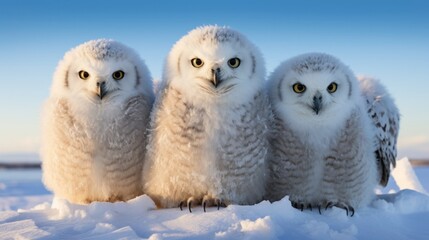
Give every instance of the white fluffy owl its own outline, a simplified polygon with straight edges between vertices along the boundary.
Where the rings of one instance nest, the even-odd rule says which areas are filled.
[[[309,208],[328,208],[334,206],[346,209],[347,213],[353,215],[356,208],[366,205],[372,198],[377,184],[386,185],[389,177],[391,164],[395,166],[396,150],[396,143],[399,127],[399,114],[392,98],[378,81],[368,78],[356,79],[348,67],[332,56],[320,53],[312,53],[298,56],[282,63],[270,76],[268,85],[275,116],[274,130],[270,140],[272,149],[269,161],[269,178],[267,186],[267,195],[269,200],[276,201],[288,195],[293,206],[300,209]]]
[[[264,170],[268,145],[267,124],[270,113],[269,101],[264,89],[265,66],[260,53],[242,34],[225,27],[207,26],[195,29],[178,41],[171,50],[167,59],[163,78],[152,115],[147,159],[143,173],[144,192],[153,198],[159,207],[181,207],[187,205],[190,211],[192,205],[202,204],[205,210],[205,206],[218,206],[230,204],[254,204],[262,200],[264,193]]]
[[[154,99],[151,76],[145,64],[133,50],[116,41],[101,39],[84,43],[69,51],[59,63],[53,78],[50,96],[44,106],[42,156],[43,180],[48,189],[52,190],[57,197],[66,199],[74,203],[88,203],[94,201],[124,201],[142,194],[141,177],[145,151],[146,137],[145,133],[148,125],[151,107]]]

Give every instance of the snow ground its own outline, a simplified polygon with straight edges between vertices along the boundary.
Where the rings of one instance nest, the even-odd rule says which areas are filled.
[[[344,210],[335,208],[322,211],[321,215],[315,210],[302,212],[292,208],[287,197],[278,202],[272,203],[265,201],[253,206],[242,206],[232,205],[218,211],[216,208],[210,208],[205,214],[200,207],[193,208],[193,213],[176,209],[156,210],[152,200],[144,195],[126,202],[110,203],[102,203],[98,202],[87,205],[76,205],[60,199],[53,198],[40,181],[40,170],[0,171],[0,239],[167,239],[429,239],[429,196],[422,192],[429,189],[429,167],[414,169],[418,179],[414,175],[412,169],[407,167],[407,162],[400,160],[394,174],[397,185],[392,179],[386,188],[378,191],[379,195],[370,206],[358,210],[354,217],[347,217]],[[405,186],[414,190],[403,189]]]

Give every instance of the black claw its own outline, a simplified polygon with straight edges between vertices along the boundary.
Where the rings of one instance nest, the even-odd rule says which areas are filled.
[[[346,214],[348,217],[350,212],[350,217],[353,217],[355,213],[355,209],[353,207],[341,202],[334,205],[336,206],[336,207],[344,209],[346,212]]]
[[[312,205],[310,204],[309,203],[308,207],[310,210],[311,212],[312,210]]]
[[[318,209],[320,216],[322,214],[321,211],[321,207],[322,206],[318,205]]]
[[[183,208],[182,207],[184,203],[182,200],[179,204],[179,207],[182,212],[183,210]]]
[[[355,213],[355,211],[353,207],[350,207],[351,214],[350,217],[353,217]]]
[[[206,211],[206,201],[204,201],[203,204],[203,209],[205,213]]]
[[[218,199],[216,200],[216,204],[218,211],[220,208],[221,207],[226,208],[227,206],[222,200]]]
[[[303,211],[304,207],[304,204],[302,204],[295,202],[291,202],[292,207],[296,209],[298,209],[302,211]]]
[[[332,202],[328,202],[328,204],[327,204],[325,209],[326,211],[329,207],[330,208],[334,206],[334,203]]]
[[[192,213],[192,208],[191,210],[192,206],[192,201],[188,201],[188,208],[190,213]]]

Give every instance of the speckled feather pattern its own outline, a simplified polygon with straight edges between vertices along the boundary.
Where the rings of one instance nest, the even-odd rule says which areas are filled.
[[[368,77],[359,77],[358,79],[360,83],[361,90],[366,103],[368,113],[372,121],[375,134],[377,164],[380,178],[380,183],[382,186],[386,186],[389,179],[391,168],[396,166],[397,147],[396,148],[399,131],[400,117],[399,111],[395,105],[394,101],[378,80]]]
[[[376,168],[375,162],[366,161],[375,157],[364,150],[372,147],[370,139],[362,135],[362,122],[356,110],[348,119],[346,123],[337,134],[337,140],[330,143],[327,151],[316,149],[306,142],[284,122],[276,116],[273,132],[270,138],[271,152],[268,164],[270,178],[267,183],[267,198],[271,201],[278,201],[288,194],[291,201],[300,202],[311,205],[315,207],[320,206],[324,207],[330,202],[341,202],[355,207],[359,207],[367,203],[371,198],[373,189],[367,187],[375,184],[373,182],[376,174],[371,174],[371,170]]]

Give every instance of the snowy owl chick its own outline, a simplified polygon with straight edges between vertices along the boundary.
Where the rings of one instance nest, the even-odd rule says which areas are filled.
[[[151,106],[154,100],[151,77],[147,68],[143,62],[133,50],[116,41],[101,39],[87,42],[78,46],[66,53],[63,59],[59,64],[54,75],[50,96],[44,106],[43,137],[42,152],[43,180],[48,189],[52,190],[57,197],[66,199],[71,202],[81,204],[96,201],[124,201],[142,194],[141,177],[145,151],[146,138],[145,134],[149,122]]]
[[[396,143],[399,127],[399,114],[393,100],[379,82],[368,78],[358,81],[347,67],[337,59],[327,54],[313,53],[298,56],[282,63],[271,75],[268,83],[271,101],[274,111],[275,121],[273,134],[270,138],[272,153],[268,161],[269,171],[269,178],[267,186],[267,196],[270,201],[276,201],[288,195],[293,206],[300,209],[316,207],[320,209],[335,206],[346,209],[347,213],[354,214],[354,209],[366,205],[372,198],[377,184],[386,185],[389,177],[391,163],[395,166],[396,150]]]
[[[153,198],[159,207],[181,207],[187,205],[190,211],[192,205],[214,206],[232,204],[254,204],[262,200],[264,193],[264,169],[268,145],[267,123],[270,113],[269,101],[263,87],[265,72],[264,62],[258,50],[242,34],[225,27],[207,26],[195,29],[178,41],[172,49],[167,59],[163,77],[152,115],[147,160],[144,167],[144,192]]]

